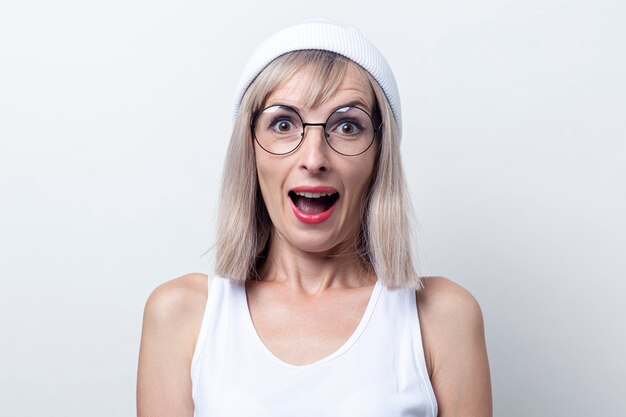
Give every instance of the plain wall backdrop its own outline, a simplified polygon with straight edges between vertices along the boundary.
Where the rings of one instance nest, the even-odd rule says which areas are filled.
[[[561,0],[394,1],[236,2],[115,0],[104,2],[25,0],[0,4],[0,413],[4,416],[134,416],[136,371],[143,306],[152,288],[165,281],[193,271],[211,273],[213,255],[201,255],[212,246],[221,171],[231,124],[231,97],[246,58],[261,40],[278,30],[311,17],[324,17],[356,26],[378,46],[393,67],[401,92],[404,120],[403,159],[418,219],[425,260],[423,273],[447,276],[469,289],[482,304],[491,366],[495,416],[626,416],[626,302],[626,122],[626,46],[624,2]]]

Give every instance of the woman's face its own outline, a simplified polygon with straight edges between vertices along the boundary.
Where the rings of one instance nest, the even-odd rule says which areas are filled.
[[[367,190],[373,173],[376,156],[376,145],[372,146],[362,154],[355,156],[344,156],[334,151],[325,140],[323,128],[318,126],[306,126],[304,140],[295,151],[285,155],[276,155],[268,153],[255,142],[255,154],[259,183],[263,198],[274,227],[274,238],[290,246],[303,251],[318,253],[339,251],[354,244],[360,228],[361,218],[360,214],[363,195]],[[374,104],[373,93],[368,81],[351,63],[342,82],[333,96],[316,108],[305,108],[302,85],[308,81],[301,72],[286,80],[268,97],[264,107],[280,104],[295,108],[305,123],[324,123],[334,111],[347,105],[360,107],[372,115]]]

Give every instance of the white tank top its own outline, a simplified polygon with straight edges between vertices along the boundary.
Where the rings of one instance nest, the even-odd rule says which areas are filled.
[[[195,408],[194,417],[405,417],[436,417],[437,404],[426,369],[414,290],[388,290],[377,281],[364,314],[352,336],[334,353],[311,364],[300,366],[289,364],[276,357],[263,343],[255,330],[248,308],[245,286],[217,276],[210,280],[207,303],[191,365],[192,395]]]

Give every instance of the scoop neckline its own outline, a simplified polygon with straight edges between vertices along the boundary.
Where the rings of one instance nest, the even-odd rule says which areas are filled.
[[[281,367],[294,370],[302,370],[316,367],[331,361],[347,352],[356,342],[366,328],[372,315],[380,295],[382,288],[379,280],[376,280],[369,299],[368,303],[359,323],[354,331],[342,345],[332,353],[309,364],[299,365],[292,364],[283,360],[274,354],[265,344],[258,333],[252,319],[248,303],[248,297],[245,282],[241,287],[242,295],[239,299],[243,302],[242,310],[244,314],[247,330],[251,334],[252,338],[263,354],[273,362]]]

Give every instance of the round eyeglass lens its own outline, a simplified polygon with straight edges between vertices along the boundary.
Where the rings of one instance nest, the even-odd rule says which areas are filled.
[[[254,122],[254,136],[258,144],[266,151],[275,154],[286,154],[291,152],[298,147],[302,139],[303,123],[299,115],[294,110],[284,106],[277,105],[266,108],[257,116]]]
[[[366,151],[372,143],[375,137],[375,133],[372,119],[367,112],[357,107],[344,107],[335,111],[327,120],[326,125],[327,142],[336,152],[346,155],[357,155]]]

